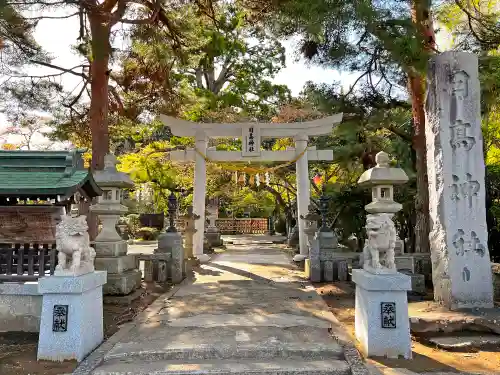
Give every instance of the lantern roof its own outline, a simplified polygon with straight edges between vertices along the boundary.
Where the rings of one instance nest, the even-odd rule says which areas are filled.
[[[126,189],[135,186],[128,174],[121,172],[117,170],[116,166],[119,162],[114,154],[107,154],[104,158],[104,162],[105,166],[103,170],[98,170],[94,172],[94,178],[97,183],[103,188],[107,187],[124,188]]]
[[[394,185],[403,184],[408,181],[408,177],[404,170],[400,168],[393,168],[389,166],[390,159],[388,154],[382,151],[376,154],[376,161],[377,165],[374,167],[365,171],[360,177],[357,183],[362,186],[385,185]]]

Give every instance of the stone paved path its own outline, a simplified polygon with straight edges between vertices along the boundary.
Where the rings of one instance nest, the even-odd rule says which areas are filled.
[[[334,374],[345,375],[366,373],[361,366],[357,366],[341,345],[343,332],[338,322],[315,291],[302,277],[285,253],[275,245],[249,239],[229,245],[226,252],[214,256],[209,264],[197,268],[191,278],[158,299],[134,323],[124,327],[95,352],[73,374],[114,375],[165,374],[298,374],[321,375]],[[351,372],[351,364],[359,370]],[[340,341],[332,339],[332,332]]]

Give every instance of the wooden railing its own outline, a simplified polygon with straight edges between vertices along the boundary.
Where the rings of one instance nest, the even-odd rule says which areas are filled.
[[[36,281],[40,277],[54,274],[54,271],[57,264],[57,253],[55,244],[20,244],[0,243],[0,281]]]
[[[220,234],[264,234],[268,232],[268,218],[220,218],[216,220],[216,225],[222,233]],[[176,227],[178,231],[183,232],[185,225],[184,221],[179,219],[180,220],[176,220]]]

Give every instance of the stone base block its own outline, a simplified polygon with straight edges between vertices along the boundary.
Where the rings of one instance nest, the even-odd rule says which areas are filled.
[[[322,250],[338,249],[338,241],[336,235],[331,231],[326,231],[324,232],[318,231],[316,235],[316,237],[319,241],[319,248]]]
[[[109,295],[127,295],[136,289],[140,287],[142,275],[140,270],[134,269],[122,273],[114,274],[108,274],[107,281],[103,288],[104,294]]]
[[[322,270],[320,262],[314,259],[310,260],[312,259],[305,259],[304,263],[304,265],[306,277],[307,278],[312,282],[321,282],[322,280]]]
[[[222,241],[220,232],[218,231],[211,231],[207,230],[207,233],[206,231],[205,236],[207,240],[210,247],[219,247],[223,245],[223,241]]]
[[[106,282],[106,271],[97,271],[83,275],[74,277],[53,276],[41,278],[39,282],[39,291],[43,296],[42,310],[37,359],[54,361],[75,360],[80,361],[103,341],[103,304],[102,287]]]
[[[42,297],[38,292],[38,282],[13,283],[8,282],[0,284],[0,332],[39,332],[40,326],[40,321],[42,305]]]
[[[411,278],[411,292],[413,293],[424,294],[426,293],[425,282],[425,276],[421,274],[414,273],[410,273],[405,271],[400,272],[404,274]]]
[[[117,274],[125,272],[125,271],[134,269],[136,265],[135,259],[135,255],[124,255],[126,256],[112,257],[95,257],[95,270],[101,270],[106,271],[110,274]]]
[[[118,241],[106,242],[96,241],[93,243],[97,258],[102,257],[115,257],[127,255],[127,251],[128,247],[127,241],[123,240],[122,241]]]
[[[134,302],[135,300],[139,298],[145,293],[145,289],[138,289],[127,295],[105,295],[103,299],[104,303],[104,304],[108,304],[117,305],[127,306]]]
[[[397,358],[401,356],[409,360],[412,356],[407,297],[407,291],[411,290],[411,280],[409,276],[400,273],[390,274],[373,274],[361,269],[353,269],[352,278],[356,285],[355,310],[355,335],[361,346],[361,350],[366,357],[375,356],[384,356],[390,358]]]

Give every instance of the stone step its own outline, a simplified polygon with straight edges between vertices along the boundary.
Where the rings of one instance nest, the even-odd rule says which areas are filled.
[[[134,358],[146,360],[195,360],[228,359],[284,359],[288,358],[293,359],[317,360],[330,359],[344,359],[343,349],[340,345],[333,341],[329,344],[304,345],[303,343],[271,343],[261,344],[243,343],[235,345],[223,344],[214,345],[167,343],[163,340],[155,340],[148,342],[138,342],[118,343],[104,356],[104,361],[108,361],[125,358]]]
[[[92,375],[193,375],[203,374],[220,375],[327,375],[352,375],[348,365],[345,361],[337,360],[327,360],[307,361],[300,359],[284,359],[264,361],[250,360],[249,359],[231,360],[189,361],[157,361],[139,360],[136,358],[117,359],[106,362],[92,372]]]

